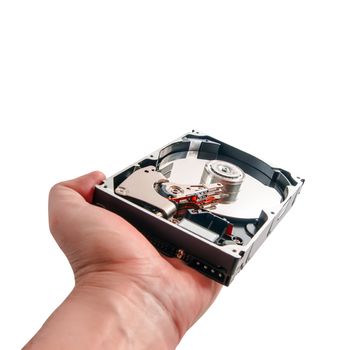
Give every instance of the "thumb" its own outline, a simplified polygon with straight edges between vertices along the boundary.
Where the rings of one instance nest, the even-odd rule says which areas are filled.
[[[59,183],[53,186],[49,194],[49,225],[52,233],[56,232],[60,227],[67,228],[71,227],[66,227],[67,221],[70,223],[76,214],[77,210],[82,207],[86,206],[92,201],[95,185],[101,183],[105,178],[104,174],[98,171],[95,171],[77,178]]]
[[[105,179],[105,175],[99,171],[95,171],[79,177],[74,179],[62,182],[54,186],[61,186],[69,188],[80,194],[87,202],[91,202],[92,200],[95,185],[101,183]]]

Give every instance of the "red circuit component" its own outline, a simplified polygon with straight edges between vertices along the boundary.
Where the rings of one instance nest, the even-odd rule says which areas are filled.
[[[233,229],[233,225],[230,223],[229,223],[226,229],[225,234],[229,236],[232,236]]]
[[[187,197],[175,198],[169,197],[169,199],[175,202],[179,203],[183,202],[187,202],[199,205],[209,204],[214,202],[218,200],[214,196],[210,196],[203,200],[198,200],[198,197],[196,196],[185,196]]]

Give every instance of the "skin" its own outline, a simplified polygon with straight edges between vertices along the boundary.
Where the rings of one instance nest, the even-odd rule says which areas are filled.
[[[93,196],[94,186],[102,182],[104,175],[100,172],[94,172],[56,185],[51,189],[49,196],[49,224],[52,235],[68,259],[73,270],[75,279],[74,289],[65,300],[52,314],[37,333],[24,348],[25,350],[60,349],[94,350],[137,349],[174,349],[188,329],[197,321],[213,302],[221,289],[221,285],[194,271],[178,260],[161,256],[139,231],[119,216],[99,207],[90,204]]]

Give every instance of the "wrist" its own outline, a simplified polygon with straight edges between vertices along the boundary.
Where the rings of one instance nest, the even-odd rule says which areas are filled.
[[[122,276],[109,276],[109,272],[98,272],[88,276],[84,276],[76,282],[76,286],[67,298],[49,318],[30,342],[25,346],[24,350],[43,350],[51,348],[53,350],[84,350],[150,349],[157,349],[161,350],[175,349],[179,342],[181,337],[170,313],[158,299],[127,277],[122,280]],[[107,282],[117,280],[116,288]]]
[[[127,276],[123,277],[117,273],[107,272],[98,272],[84,276],[78,280],[74,289],[70,297],[74,300],[81,300],[92,308],[94,308],[95,315],[102,315],[107,326],[107,333],[103,338],[117,339],[116,342],[121,345],[118,349],[175,349],[181,339],[182,335],[177,325],[171,312],[159,297],[150,292],[148,288],[144,288]]]

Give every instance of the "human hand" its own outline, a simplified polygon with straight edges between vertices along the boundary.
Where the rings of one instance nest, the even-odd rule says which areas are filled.
[[[221,285],[203,276],[176,259],[161,256],[142,234],[126,221],[116,214],[91,204],[95,184],[99,184],[105,178],[101,172],[94,172],[75,179],[57,184],[51,189],[49,197],[49,219],[50,229],[55,239],[69,260],[75,276],[75,288],[62,305],[58,308],[25,349],[122,349],[127,348],[144,349],[174,349],[184,334],[192,325],[210,306],[220,291]]]

